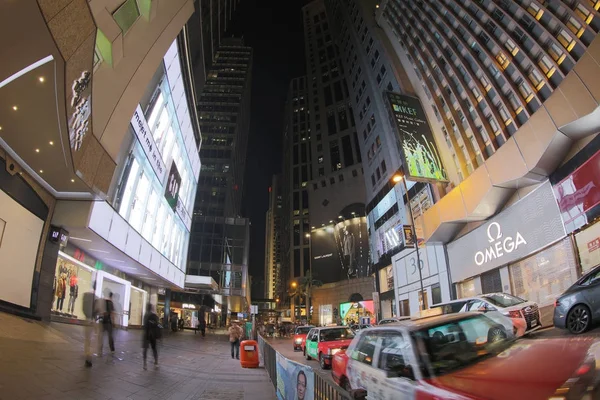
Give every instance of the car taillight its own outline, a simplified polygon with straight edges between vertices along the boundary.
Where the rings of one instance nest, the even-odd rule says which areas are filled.
[[[559,306],[560,304],[559,300],[557,300],[559,299],[555,300],[554,305],[555,308]]]

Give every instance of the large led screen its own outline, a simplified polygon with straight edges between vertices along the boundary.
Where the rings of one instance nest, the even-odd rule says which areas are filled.
[[[410,180],[441,181],[446,181],[447,177],[441,161],[435,141],[420,100],[414,97],[387,92],[390,107],[399,136],[400,142],[402,148],[404,169],[405,173]]]
[[[313,230],[311,237],[312,259],[312,268],[315,278],[321,280],[324,284],[352,278],[369,276],[369,249],[366,217],[356,217],[341,222]]]
[[[344,325],[351,325],[360,323],[360,317],[369,317],[371,321],[371,324],[375,323],[376,321],[374,309],[374,304],[373,300],[366,300],[368,301],[352,302],[344,303],[340,304],[340,316]]]

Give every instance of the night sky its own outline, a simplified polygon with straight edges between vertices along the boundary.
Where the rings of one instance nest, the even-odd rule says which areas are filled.
[[[246,46],[253,47],[253,72],[250,134],[245,174],[242,216],[251,218],[251,230],[249,269],[254,281],[252,298],[263,298],[262,286],[256,286],[257,281],[262,280],[264,274],[265,216],[268,206],[268,189],[271,183],[272,175],[282,171],[282,136],[284,117],[284,106],[290,79],[305,74],[304,46],[301,7],[307,1],[299,0],[242,0],[232,22],[232,28],[229,33],[237,37],[244,36]]]

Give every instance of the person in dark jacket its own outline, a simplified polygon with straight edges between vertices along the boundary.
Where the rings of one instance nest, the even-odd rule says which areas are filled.
[[[147,352],[149,345],[152,349],[154,358],[154,365],[157,366],[158,364],[157,339],[159,339],[161,334],[158,316],[153,311],[153,307],[151,303],[148,303],[146,307],[146,312],[143,323],[143,368],[147,370]]]

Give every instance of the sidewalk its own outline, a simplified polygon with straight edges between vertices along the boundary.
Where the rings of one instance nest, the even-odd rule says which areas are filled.
[[[159,368],[155,369],[150,361],[146,372],[142,369],[141,330],[115,330],[116,354],[96,357],[92,368],[84,368],[83,345],[83,327],[54,323],[47,325],[6,314],[0,313],[0,400],[38,399],[117,400],[123,399],[140,400],[194,399],[205,400],[270,400],[276,398],[273,386],[263,368],[253,369],[242,368],[239,361],[231,359],[228,339],[225,335],[207,334],[206,339],[192,332],[180,332],[165,337],[159,347]],[[104,352],[109,351],[105,338]]]

